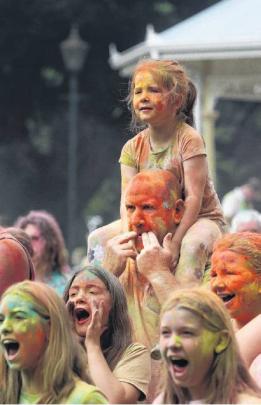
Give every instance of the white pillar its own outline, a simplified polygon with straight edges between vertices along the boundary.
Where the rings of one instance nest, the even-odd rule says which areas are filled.
[[[206,74],[201,88],[202,90],[201,98],[202,110],[202,134],[204,138],[206,144],[206,148],[208,161],[209,171],[213,181],[216,186],[216,157],[215,134],[215,124],[218,114],[215,110],[215,103],[217,98],[214,91],[214,87]]]

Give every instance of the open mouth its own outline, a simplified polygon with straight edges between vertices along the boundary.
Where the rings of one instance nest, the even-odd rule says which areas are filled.
[[[179,369],[181,369],[185,368],[188,364],[189,363],[188,360],[180,358],[181,359],[170,358],[169,360],[172,365]]]
[[[227,303],[231,301],[235,296],[235,294],[223,294],[218,296],[223,300],[224,303]]]
[[[135,240],[135,245],[136,249],[140,249],[140,251],[143,247],[142,233],[138,233]]]
[[[18,342],[13,340],[6,340],[2,342],[2,346],[3,345],[6,352],[8,358],[12,358],[16,355],[19,350],[19,346],[20,346]]]
[[[85,309],[81,308],[76,308],[74,311],[74,316],[78,323],[80,324],[84,323],[88,320],[90,316],[90,312]]]

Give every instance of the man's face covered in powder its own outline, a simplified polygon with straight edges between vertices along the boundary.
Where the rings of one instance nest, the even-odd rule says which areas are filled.
[[[261,308],[261,276],[253,270],[247,258],[243,255],[229,250],[219,251],[213,253],[211,261],[211,289],[222,299],[230,313],[231,317],[238,320],[239,322],[246,323],[254,316],[256,311]]]
[[[129,230],[137,232],[136,244],[136,248],[139,252],[143,248],[142,239],[141,237],[142,233],[152,231],[157,237],[160,243],[162,243],[164,236],[169,232],[173,232],[176,226],[174,219],[174,205],[168,192],[166,194],[166,187],[164,187],[159,183],[157,187],[156,179],[153,187],[147,187],[145,182],[140,179],[138,180],[127,190],[126,197],[126,207]]]

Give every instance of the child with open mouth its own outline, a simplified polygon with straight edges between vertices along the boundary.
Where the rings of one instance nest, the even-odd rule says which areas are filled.
[[[148,349],[140,343],[133,342],[131,321],[128,314],[127,303],[124,291],[117,277],[102,269],[91,266],[87,266],[74,274],[65,291],[64,298],[73,322],[73,327],[87,353],[86,369],[95,385],[105,393],[110,403],[135,403],[146,398],[150,379],[150,361]]]
[[[234,404],[243,404],[252,403],[261,404],[261,393],[253,380],[240,356],[233,329],[228,313],[222,301],[213,293],[204,288],[194,287],[194,288],[177,290],[164,305],[161,312],[160,331],[160,341],[159,345],[164,367],[164,374],[161,391],[154,403],[170,404],[181,403],[215,404],[219,403]]]
[[[43,283],[32,281],[25,281],[13,285],[6,290],[2,297],[0,305],[0,339],[1,343],[0,358],[0,403],[4,404],[13,403],[45,403],[68,404],[86,404],[91,403],[95,404],[108,403],[104,395],[94,386],[87,383],[88,379],[85,370],[85,354],[72,331],[70,325],[70,320],[63,301],[52,288]]]

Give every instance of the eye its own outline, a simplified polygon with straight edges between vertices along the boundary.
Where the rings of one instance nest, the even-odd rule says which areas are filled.
[[[146,205],[143,205],[143,210],[151,211],[155,209],[153,205],[148,204],[144,204]]]
[[[91,290],[90,288],[89,293],[93,295],[97,294],[97,291],[92,289]]]
[[[217,276],[216,272],[212,271],[211,270],[210,275],[212,278],[213,278]]]
[[[72,292],[74,293],[69,293],[69,299],[75,297],[76,296],[76,292]]]
[[[160,88],[156,87],[150,87],[150,91],[154,93],[160,93],[161,92]]]
[[[171,333],[168,329],[162,329],[161,332],[160,332],[163,337],[169,337]]]
[[[192,336],[195,334],[190,330],[185,330],[183,331],[182,331],[181,335],[186,336]]]
[[[135,89],[134,91],[134,95],[140,94],[141,92],[141,90],[139,89]]]
[[[230,268],[224,268],[223,271],[223,276],[230,275],[238,275],[236,274],[235,274],[234,270]]]
[[[126,204],[126,210],[132,212],[136,209],[135,208],[134,206],[130,204]]]
[[[26,314],[20,313],[15,313],[14,315],[14,319],[19,320],[23,320],[27,318],[25,315]]]

